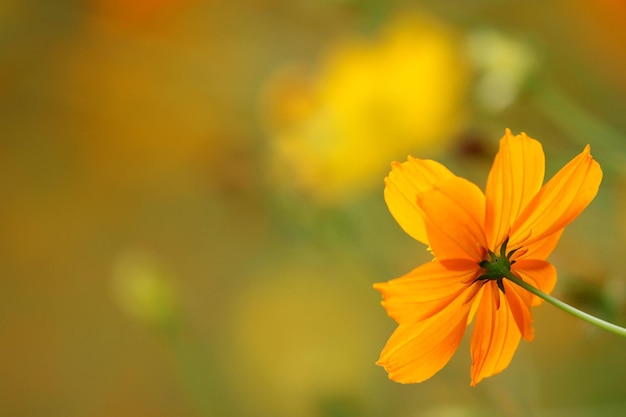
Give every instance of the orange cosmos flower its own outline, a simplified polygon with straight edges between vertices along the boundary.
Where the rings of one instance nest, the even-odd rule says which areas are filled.
[[[489,175],[485,194],[473,183],[454,174],[437,162],[409,157],[408,162],[392,164],[392,171],[385,180],[385,200],[394,218],[409,235],[429,246],[436,259],[395,280],[373,285],[383,296],[382,304],[398,326],[384,348],[377,363],[385,368],[392,380],[403,383],[421,382],[431,377],[447,363],[460,343],[467,325],[475,319],[474,330],[471,341],[471,386],[507,368],[522,337],[529,342],[534,337],[530,307],[540,303],[541,299],[505,278],[502,272],[511,273],[547,294],[555,287],[557,271],[546,259],[555,247],[565,226],[577,217],[596,195],[602,176],[600,165],[591,157],[589,145],[543,186],[544,168],[544,155],[541,144],[524,133],[514,136],[507,128]]]

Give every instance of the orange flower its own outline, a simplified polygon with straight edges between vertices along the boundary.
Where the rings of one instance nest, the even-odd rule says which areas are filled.
[[[436,259],[395,280],[373,285],[383,296],[382,304],[398,325],[383,350],[377,363],[385,368],[392,380],[403,383],[421,382],[431,377],[447,363],[460,343],[467,325],[475,318],[474,330],[471,341],[471,385],[474,386],[484,378],[498,373],[508,366],[522,337],[529,342],[534,337],[530,307],[540,304],[540,299],[505,278],[502,271],[514,274],[547,294],[555,287],[557,271],[546,259],[555,247],[565,226],[577,217],[596,195],[602,176],[600,165],[591,157],[589,145],[543,186],[544,156],[541,144],[524,133],[514,136],[507,128],[487,181],[485,194],[473,183],[453,174],[438,162],[409,157],[408,162],[392,164],[392,170],[385,182],[385,200],[392,215],[409,235],[429,246]]]

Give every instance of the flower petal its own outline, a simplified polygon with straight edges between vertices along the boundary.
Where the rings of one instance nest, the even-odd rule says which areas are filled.
[[[435,261],[424,264],[405,275],[387,282],[374,284],[374,288],[382,293],[383,297],[382,303],[390,317],[400,324],[420,321],[430,317],[444,309],[466,289],[469,283],[474,280],[477,272],[476,264],[472,261],[462,260],[448,261],[444,266],[440,261]]]
[[[522,336],[526,341],[530,341],[534,339],[534,330],[532,326],[532,315],[530,309],[534,295],[510,281],[504,279],[503,284],[505,290],[506,298],[508,305],[511,310],[514,319]]]
[[[521,245],[528,246],[561,230],[579,215],[595,196],[598,190],[602,177],[602,172],[599,165],[590,154],[590,148],[587,144],[584,151],[562,168],[538,193],[529,203],[512,226],[510,241],[510,247]]]
[[[558,243],[562,234],[564,229],[561,230],[552,234],[551,234],[546,237],[535,242],[523,251],[523,255],[519,256],[519,259],[530,259],[545,260],[552,252]],[[518,259],[514,253],[512,259]]]
[[[413,323],[400,324],[389,339],[381,354],[377,364],[383,366],[388,373],[390,379],[402,383],[417,383],[428,379],[441,369],[450,359],[460,343],[465,330],[470,303],[465,303],[466,294],[461,294],[458,298],[438,313],[425,320]]]
[[[474,184],[460,177],[453,177],[437,183],[433,189],[422,194],[418,199],[418,204],[423,210],[430,247],[436,258],[440,260],[449,259],[469,259],[479,262],[486,255],[487,245],[483,227],[485,208],[485,198],[481,190]]]
[[[402,163],[394,162],[390,173],[385,179],[384,199],[392,215],[405,232],[417,240],[427,245],[429,244],[424,223],[422,210],[417,204],[418,195],[432,188],[435,183],[443,179],[455,177],[444,165],[431,160],[425,160],[409,157],[408,161]]]
[[[491,249],[498,247],[507,236],[513,223],[527,204],[536,194],[540,190],[543,183],[545,164],[545,158],[541,144],[524,133],[514,136],[508,128],[501,140],[499,151],[495,158],[488,179],[486,189],[486,206],[485,231]]]
[[[513,271],[525,281],[547,294],[550,294],[556,285],[557,275],[555,267],[547,261],[535,259],[519,259],[513,267]],[[532,305],[535,306],[541,304],[542,299],[532,294]]]
[[[500,372],[507,367],[511,360],[519,343],[521,335],[505,296],[501,292],[494,281],[484,283],[479,307],[476,313],[474,328],[470,346],[472,359],[471,376],[471,385],[474,386],[484,378]]]

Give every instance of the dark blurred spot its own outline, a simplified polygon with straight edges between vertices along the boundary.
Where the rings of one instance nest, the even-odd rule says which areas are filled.
[[[453,140],[453,154],[461,159],[472,158],[480,159],[492,157],[492,150],[490,145],[489,147],[489,139],[484,134],[473,131],[464,131]]]
[[[595,315],[610,321],[615,320],[618,314],[617,308],[611,300],[606,291],[602,281],[594,281],[592,282],[585,278],[580,277],[570,280],[565,290],[565,301],[582,310],[590,314]]]

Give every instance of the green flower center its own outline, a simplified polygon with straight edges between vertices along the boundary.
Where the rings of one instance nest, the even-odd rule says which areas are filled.
[[[479,265],[485,273],[475,279],[473,282],[491,280],[495,280],[499,289],[500,289],[504,295],[505,291],[502,280],[508,275],[510,274],[511,267],[516,261],[511,259],[512,256],[519,248],[512,250],[507,253],[507,247],[509,239],[508,236],[500,247],[499,255],[489,250],[488,252],[489,258],[481,261]]]

